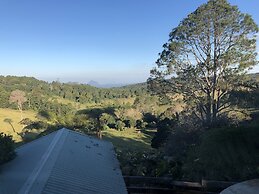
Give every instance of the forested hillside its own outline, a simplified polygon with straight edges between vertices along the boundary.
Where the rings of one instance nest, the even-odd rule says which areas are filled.
[[[116,88],[102,89],[93,87],[88,85],[73,83],[63,83],[55,82],[49,83],[32,78],[27,77],[1,76],[0,81],[1,94],[0,95],[0,108],[7,108],[21,111],[21,118],[24,123],[24,127],[23,131],[17,130],[22,133],[28,129],[45,129],[49,127],[56,127],[66,126],[75,129],[86,130],[94,132],[103,128],[110,126],[121,130],[126,127],[132,127],[144,125],[146,123],[143,119],[146,113],[154,114],[158,114],[164,111],[169,105],[161,105],[159,98],[155,96],[151,96],[147,90],[146,84],[139,84]],[[22,111],[27,110],[35,111],[38,121],[32,122],[30,117],[28,120]],[[19,99],[21,101],[19,106]]]
[[[118,88],[102,89],[97,88],[87,85],[72,83],[63,83],[55,82],[49,83],[32,78],[27,77],[1,76],[0,83],[1,92],[0,101],[1,102],[0,117],[1,131],[12,135],[17,142],[27,142],[58,129],[62,127],[66,127],[75,130],[88,134],[101,136],[105,139],[113,142],[120,160],[122,169],[124,174],[133,175],[144,175],[155,176],[172,175],[179,178],[185,176],[186,169],[188,169],[188,177],[192,178],[196,177],[198,173],[190,175],[191,161],[193,156],[186,153],[191,151],[188,144],[200,146],[199,142],[201,137],[202,127],[194,118],[186,115],[184,108],[186,105],[181,96],[168,98],[170,97],[165,98],[159,95],[153,95],[149,92],[145,83],[126,86]],[[246,91],[233,92],[233,106],[237,106],[240,111],[228,115],[231,121],[227,126],[233,126],[239,123],[245,122],[257,124],[257,110],[259,106],[258,97],[258,90]],[[13,91],[20,91],[24,98],[22,105],[22,112],[19,111],[16,101],[10,102]],[[163,155],[173,156],[177,160],[163,160]],[[206,145],[216,140],[208,141],[205,137],[207,144],[201,148],[208,147],[208,149],[213,149],[213,145]],[[253,74],[249,76],[254,80],[258,80],[259,74]],[[214,132],[210,132],[207,136],[211,139]],[[219,126],[226,126],[226,121]],[[256,131],[251,131],[256,137]],[[195,170],[200,170],[198,165]],[[183,159],[188,161],[183,163]],[[217,135],[224,135],[224,129],[222,134]],[[227,127],[226,132],[230,130]],[[191,129],[186,131],[182,129]]]
[[[142,84],[126,87],[106,89],[101,89],[90,86],[89,85],[73,83],[63,83],[55,82],[49,83],[35,79],[36,78],[8,76],[6,77],[0,75],[1,98],[1,108],[9,107],[9,98],[11,91],[17,89],[21,90],[25,92],[29,98],[27,103],[26,108],[40,109],[43,104],[44,107],[44,101],[52,100],[56,98],[67,100],[77,103],[99,103],[109,99],[129,98],[147,94],[146,88],[144,84]]]

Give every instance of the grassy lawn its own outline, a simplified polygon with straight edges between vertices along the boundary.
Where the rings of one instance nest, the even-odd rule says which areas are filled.
[[[0,132],[2,132],[6,134],[12,135],[14,140],[17,141],[21,141],[21,139],[19,135],[13,132],[13,130],[10,124],[3,121],[7,118],[12,120],[12,124],[14,128],[17,133],[20,133],[23,127],[21,124],[19,124],[21,117],[20,111],[11,109],[6,109],[0,108]],[[32,111],[24,111],[23,114],[23,118],[28,118],[32,120],[35,120],[36,113]]]
[[[97,108],[101,108],[113,105],[113,104],[118,105],[124,105],[128,103],[131,105],[134,103],[135,98],[131,97],[132,98],[126,98],[108,99],[103,100],[99,103],[93,103],[95,102],[87,103],[77,103],[71,100],[62,98],[58,96],[53,97],[49,98],[49,101],[54,102],[55,100],[59,103],[69,105],[69,103],[73,107],[77,109],[92,108],[92,107]]]
[[[123,175],[133,175],[138,176],[136,175],[142,176],[154,170],[149,169],[152,162],[152,157],[154,157],[154,152],[155,150],[151,147],[150,143],[153,135],[154,135],[154,130],[148,130],[150,129],[143,130],[140,134],[134,129],[126,129],[123,131],[118,131],[114,129],[111,129],[103,131],[103,139],[112,142],[115,148],[115,151],[117,155]],[[148,157],[150,152],[150,157]]]
[[[110,129],[105,131],[103,131],[103,139],[108,141],[112,142],[115,147],[122,150],[132,150],[147,151],[152,149],[150,145],[150,144],[152,137],[152,132],[150,133],[143,133],[145,132],[138,133],[135,128],[130,128],[132,129],[127,129],[123,131],[118,131],[114,129]],[[147,130],[146,130],[147,132],[149,131]]]

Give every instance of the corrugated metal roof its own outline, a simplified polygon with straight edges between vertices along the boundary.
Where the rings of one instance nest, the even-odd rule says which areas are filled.
[[[126,188],[112,144],[109,142],[103,141],[66,129],[62,129],[58,131],[27,144],[17,149],[17,157],[12,161],[4,165],[0,169],[0,193],[5,193],[9,194],[16,193],[30,193],[34,194],[39,193],[63,194],[90,193],[103,193],[107,194],[112,193],[120,194],[127,193]]]

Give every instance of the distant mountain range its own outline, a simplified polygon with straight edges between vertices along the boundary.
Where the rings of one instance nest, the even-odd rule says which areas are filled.
[[[91,86],[93,86],[99,88],[109,88],[116,87],[120,87],[128,85],[131,85],[129,84],[121,84],[123,83],[119,84],[101,84],[93,80],[92,80],[87,83],[87,84]]]
[[[87,83],[87,84],[94,87],[99,88],[120,88],[118,87],[127,88],[143,87],[146,88],[147,86],[147,82],[137,83],[127,83],[121,84],[123,83],[119,84],[101,84],[96,81],[92,80]],[[258,73],[253,73],[247,74],[250,76],[258,81],[259,81],[259,73],[257,72]]]

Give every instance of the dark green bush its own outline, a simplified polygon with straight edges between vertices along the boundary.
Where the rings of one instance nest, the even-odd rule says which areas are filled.
[[[177,121],[174,119],[165,118],[165,119],[160,120],[157,124],[157,131],[154,136],[151,142],[151,146],[154,148],[158,148],[164,145],[168,139],[174,129],[175,126]]]
[[[189,159],[185,165],[186,169],[185,169],[190,178],[195,178],[199,179],[201,178],[219,180],[236,181],[240,181],[255,178],[259,176],[259,125],[249,125],[248,126],[232,127],[228,127],[217,129],[212,129],[203,135],[201,144],[195,149],[191,150],[189,153]]]
[[[120,131],[122,131],[123,130],[125,126],[124,122],[123,122],[120,120],[118,120],[115,125],[116,129]]]
[[[122,150],[116,149],[117,156],[119,161],[120,161],[121,168],[123,175],[134,176],[149,176],[154,177],[165,176],[169,176],[174,175],[174,179],[180,177],[180,171],[177,163],[171,160],[164,158],[163,154],[162,154],[158,152],[143,151],[135,150],[136,151],[130,150]]]
[[[12,136],[7,135],[2,133],[0,133],[0,165],[4,163],[9,161],[15,157],[15,153],[14,142],[12,139]]]

